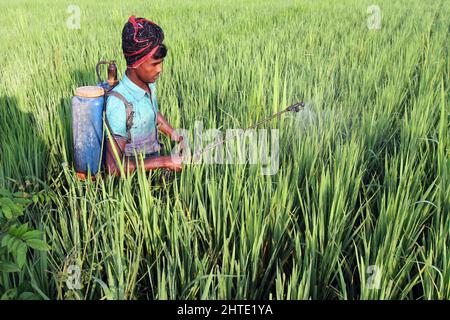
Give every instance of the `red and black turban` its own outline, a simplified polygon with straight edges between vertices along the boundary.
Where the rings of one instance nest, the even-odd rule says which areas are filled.
[[[160,47],[164,39],[164,34],[162,29],[155,23],[149,20],[142,18],[136,18],[135,16],[131,16],[125,25],[122,32],[122,48],[128,66],[133,68],[138,66],[147,59],[151,57]]]

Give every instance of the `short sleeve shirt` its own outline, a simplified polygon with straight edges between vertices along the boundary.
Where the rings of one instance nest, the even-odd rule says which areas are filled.
[[[131,143],[126,143],[124,152],[126,156],[132,156],[136,154],[140,154],[147,155],[159,151],[161,147],[158,142],[157,121],[158,104],[156,94],[156,87],[155,83],[148,84],[151,94],[146,91],[137,85],[124,74],[121,81],[113,90],[123,95],[133,106],[134,115],[133,118],[133,124],[130,130],[131,139]],[[109,96],[107,101],[106,112],[106,117],[113,135],[127,139],[128,135],[126,131],[126,107],[122,100],[114,96]]]

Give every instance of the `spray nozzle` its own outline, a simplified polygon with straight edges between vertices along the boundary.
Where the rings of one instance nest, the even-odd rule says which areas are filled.
[[[302,102],[297,103],[290,106],[285,110],[289,112],[291,111],[298,112],[299,112],[301,107],[302,109],[305,105],[305,104],[302,100]]]

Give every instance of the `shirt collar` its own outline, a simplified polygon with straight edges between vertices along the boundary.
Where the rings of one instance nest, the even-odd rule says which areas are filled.
[[[136,100],[140,100],[145,94],[148,94],[149,93],[137,85],[127,77],[125,71],[124,73],[121,81],[129,92]],[[148,85],[151,90],[151,87],[149,83]]]

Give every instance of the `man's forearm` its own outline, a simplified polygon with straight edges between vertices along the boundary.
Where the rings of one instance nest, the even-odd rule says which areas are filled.
[[[175,135],[174,129],[173,128],[166,120],[162,115],[162,114],[158,112],[157,115],[157,124],[159,125],[158,128],[162,133],[168,136],[173,140],[176,138]]]
[[[148,159],[144,159],[143,164],[144,170],[146,171],[158,169],[172,169],[173,166],[171,156],[158,156]],[[126,156],[121,163],[126,174],[129,174],[135,171],[138,167],[137,162],[140,160],[131,159]],[[115,174],[120,176],[120,168],[118,163],[115,161],[109,164],[110,172],[116,173]]]
[[[136,160],[123,155],[122,151],[125,147],[126,141],[124,138],[118,138],[117,140],[113,138],[114,146],[113,146],[108,139],[107,144],[107,157],[106,161],[110,173],[120,176],[121,172],[120,168],[123,164],[123,166],[125,173],[130,173],[136,170],[137,166]],[[173,170],[173,160],[171,156],[159,156],[157,157],[153,157],[148,159],[144,159],[144,168],[146,171],[161,168],[169,169]],[[117,161],[115,160],[120,159]]]
[[[161,168],[170,169],[171,169],[172,159],[171,161],[171,156],[158,156],[156,157],[151,158],[147,159],[144,159],[143,164],[145,171],[157,169]],[[129,173],[135,171],[137,168],[137,161],[133,159],[125,158],[124,162],[123,160],[124,167],[125,165],[124,169]]]

